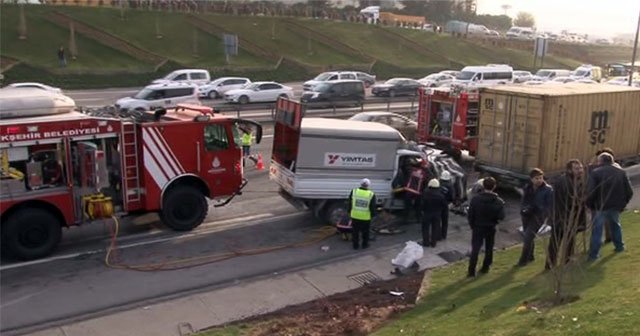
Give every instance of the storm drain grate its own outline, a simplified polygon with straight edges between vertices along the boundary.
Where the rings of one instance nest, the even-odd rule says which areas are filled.
[[[366,271],[364,272],[347,276],[347,278],[356,282],[362,286],[364,286],[374,282],[382,280],[379,276],[374,273],[370,271]]]
[[[456,250],[452,250],[448,251],[445,251],[437,254],[440,256],[440,257],[450,263],[458,261],[463,259],[467,256],[466,255]]]

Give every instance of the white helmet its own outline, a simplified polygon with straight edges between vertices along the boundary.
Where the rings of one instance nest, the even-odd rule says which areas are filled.
[[[363,178],[361,181],[361,186],[365,187],[369,187],[370,185],[370,180],[366,178]]]
[[[436,179],[431,179],[428,183],[428,187],[431,188],[440,188],[440,184],[438,180]]]
[[[451,179],[451,173],[449,171],[445,170],[441,173],[440,180],[445,181],[450,181]]]

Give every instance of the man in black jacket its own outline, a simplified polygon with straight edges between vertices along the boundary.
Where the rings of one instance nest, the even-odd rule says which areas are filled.
[[[624,244],[622,240],[622,232],[619,220],[620,212],[622,212],[633,196],[633,190],[629,179],[626,173],[623,169],[614,166],[613,156],[607,153],[603,153],[598,156],[598,161],[599,167],[594,170],[589,177],[588,188],[587,205],[594,213],[589,259],[594,260],[598,258],[599,252],[601,245],[603,226],[605,222],[611,227],[612,238],[616,252],[620,252],[624,251]]]
[[[436,243],[440,236],[441,220],[442,212],[447,206],[447,202],[440,188],[439,180],[434,178],[428,182],[428,187],[424,192],[421,205],[422,205],[422,236],[423,238],[422,245],[427,246],[436,247]]]
[[[585,230],[587,218],[586,213],[586,188],[584,176],[584,168],[581,162],[575,158],[567,162],[565,173],[553,182],[553,211],[550,222],[552,229],[548,247],[548,256],[545,265],[547,271],[556,265],[558,250],[562,249],[561,256],[566,264],[573,253],[575,236],[579,232]]]
[[[492,263],[493,255],[494,242],[496,230],[495,228],[499,221],[505,219],[505,213],[504,209],[505,203],[494,191],[496,187],[496,183],[495,179],[491,177],[486,177],[482,182],[484,190],[472,199],[468,211],[468,221],[472,231],[472,247],[468,270],[468,277],[474,277],[476,274],[476,268],[479,252],[484,241],[485,247],[485,257],[480,272],[484,274],[488,272]]]
[[[534,261],[535,239],[538,232],[550,215],[553,202],[553,188],[544,181],[544,173],[541,169],[535,168],[529,174],[530,180],[524,188],[524,193],[521,208],[521,213],[523,225],[523,246],[521,256],[517,266],[524,266],[533,261]]]

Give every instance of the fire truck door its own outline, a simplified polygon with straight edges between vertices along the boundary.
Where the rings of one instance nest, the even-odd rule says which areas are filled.
[[[206,180],[214,194],[229,194],[235,192],[234,188],[241,184],[242,180],[241,166],[240,162],[241,154],[241,149],[235,146],[232,139],[232,133],[227,129],[228,124],[218,124],[212,123],[204,126],[202,144],[199,149],[200,151],[200,161],[198,164],[200,173]]]

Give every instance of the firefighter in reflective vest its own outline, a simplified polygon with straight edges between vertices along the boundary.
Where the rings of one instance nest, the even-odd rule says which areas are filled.
[[[250,150],[253,138],[251,131],[247,129],[243,129],[241,130],[245,133],[242,135],[242,139],[243,161],[243,165],[245,165],[245,160],[247,157],[252,160],[255,164],[257,164],[257,160],[251,156]]]
[[[375,215],[376,207],[376,198],[374,192],[370,190],[369,191],[370,183],[369,179],[365,178],[361,182],[360,187],[352,190],[349,196],[348,211],[349,211],[352,225],[352,243],[354,249],[359,249],[361,245],[363,249],[369,248],[369,236],[371,219]],[[360,244],[360,236],[362,236],[362,244]]]

